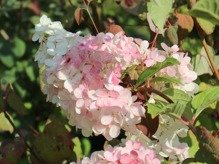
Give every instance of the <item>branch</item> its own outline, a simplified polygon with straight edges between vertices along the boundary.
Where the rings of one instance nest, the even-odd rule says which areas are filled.
[[[141,87],[140,86],[139,91],[142,91],[142,89],[145,91],[149,93],[154,93],[158,95],[167,101],[167,102],[172,103],[173,103],[173,100],[172,100],[167,96],[163,93],[151,87],[146,87],[145,85]]]
[[[68,0],[69,4],[73,7],[74,7],[73,2],[72,4],[71,0]]]
[[[215,75],[218,80],[219,80],[219,72],[216,66],[216,65],[213,60],[212,56],[214,56],[211,51],[210,51],[205,39],[203,39],[202,42],[203,45],[207,55],[208,59],[210,63],[211,68],[212,67],[214,75]]]
[[[157,32],[156,32],[154,37],[151,43],[150,43],[152,48],[156,46],[156,41],[159,33]]]
[[[96,25],[92,17],[90,12],[89,7],[85,1],[86,0],[83,0],[84,4],[86,8],[85,10],[86,10],[88,14],[95,29],[98,34],[99,32],[99,30],[98,30]]]

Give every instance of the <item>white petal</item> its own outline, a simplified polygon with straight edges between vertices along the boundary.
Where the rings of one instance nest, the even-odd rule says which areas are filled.
[[[147,50],[149,46],[149,42],[147,41],[142,41],[140,45],[140,49],[141,53],[145,53]]]
[[[107,125],[111,124],[111,123],[113,119],[113,117],[109,115],[106,115],[101,117],[101,122],[103,125]]]
[[[44,63],[46,64],[44,65],[51,67],[55,65],[55,62],[54,61],[50,59],[46,59]]]
[[[87,131],[89,130],[82,129],[82,135],[86,137],[89,137],[92,133],[92,131]]]
[[[82,98],[82,90],[80,88],[76,88],[74,91],[74,96],[77,98]]]
[[[162,41],[161,46],[166,52],[169,52],[170,51],[170,47],[169,47],[164,43]]]
[[[77,114],[81,114],[81,108],[77,108],[76,106],[75,110]]]
[[[56,51],[55,53],[54,49],[47,49],[47,53],[52,56],[56,55]]]
[[[64,83],[64,88],[65,88],[71,93],[73,90],[73,88],[71,84],[72,82],[70,80],[66,80]]]
[[[57,76],[58,79],[63,80],[67,80],[67,77],[65,73],[66,72],[58,71]]]
[[[79,107],[80,108],[84,106],[84,100],[83,99],[79,99],[78,101],[77,99],[76,106],[77,107]]]
[[[40,23],[43,25],[49,25],[47,24],[51,23],[51,19],[50,19],[45,15],[43,15],[40,19]]]
[[[139,105],[138,107],[135,106],[131,108],[132,113],[136,116],[144,116],[145,110],[142,106]]]
[[[33,41],[37,41],[39,38],[39,34],[37,32],[33,35],[32,40]]]
[[[116,126],[117,125],[113,125],[110,127],[109,134],[112,138],[116,138],[118,136],[120,132],[120,127]]]

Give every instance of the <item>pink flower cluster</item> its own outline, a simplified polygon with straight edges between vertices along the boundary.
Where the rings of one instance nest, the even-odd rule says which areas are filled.
[[[161,45],[162,47],[166,52],[171,54],[171,56],[179,61],[179,65],[177,65],[165,68],[162,71],[161,69],[161,74],[166,74],[170,76],[175,77],[181,81],[181,85],[175,87],[183,90],[189,93],[197,92],[197,88],[198,86],[193,81],[197,79],[197,73],[192,70],[192,66],[190,62],[191,60],[191,59],[188,55],[181,52],[177,52],[179,51],[179,49],[177,45],[171,46],[173,47],[168,47],[166,44],[162,43]]]
[[[148,148],[146,148],[139,142],[129,140],[129,141],[126,142],[125,147],[108,147],[105,151],[93,152],[90,158],[87,157],[83,158],[80,164],[126,164],[159,164],[161,163],[159,159],[156,156],[155,152],[152,150]]]
[[[79,37],[71,47],[66,54],[53,56],[45,61],[46,68],[43,73],[43,80],[45,84],[42,91],[48,95],[48,100],[53,102],[64,109],[71,125],[81,129],[84,136],[90,136],[93,131],[95,135],[103,134],[108,140],[115,138],[119,135],[121,128],[126,130],[135,128],[135,125],[141,121],[141,117],[144,117],[145,110],[141,103],[136,101],[137,97],[132,95],[131,91],[127,88],[122,87],[119,83],[122,82],[120,78],[123,70],[125,69],[138,58],[140,58],[140,54],[138,51],[138,46],[133,42],[133,38],[128,38],[122,34],[114,35],[110,33],[106,34],[101,33],[96,36],[91,36]]]
[[[162,70],[156,75],[165,74],[178,77],[181,81],[180,85],[174,86],[186,91],[188,84],[190,91],[194,90],[193,82],[196,78],[196,74],[192,70],[190,63],[190,58],[182,53],[178,53],[178,48],[176,45],[170,48],[163,44],[164,52],[155,48],[149,49],[149,42],[128,37],[121,33],[114,35],[110,33],[100,33],[96,36],[87,35],[83,37],[77,34],[71,33],[63,29],[60,22],[53,22],[45,16],[41,16],[40,22],[36,27],[36,32],[32,40],[38,40],[41,44],[35,58],[42,70],[43,81],[42,90],[47,96],[47,100],[52,102],[63,108],[70,124],[82,130],[83,136],[89,136],[93,133],[96,135],[102,134],[109,140],[118,136],[121,129],[128,131],[135,130],[136,124],[140,123],[141,119],[145,114],[145,109],[141,103],[136,101],[137,97],[131,93],[129,89],[121,86],[121,78],[123,71],[132,65],[144,64],[147,69],[158,62],[164,61],[168,56],[176,58],[180,63],[180,65],[169,67]]]

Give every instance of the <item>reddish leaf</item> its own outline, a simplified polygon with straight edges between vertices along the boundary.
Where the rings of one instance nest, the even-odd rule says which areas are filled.
[[[82,23],[83,17],[83,11],[82,10],[84,9],[78,8],[75,10],[74,17],[78,25],[80,25],[81,21]]]
[[[121,32],[125,33],[121,26],[113,24],[112,24],[108,26],[107,31],[111,33],[116,34],[120,32]]]
[[[18,159],[20,159],[26,150],[25,144],[23,140],[24,139],[18,138],[13,139],[15,140],[7,140],[2,142],[0,149],[0,153],[3,158],[1,159],[0,163],[4,162],[9,163],[13,163],[17,162]]]
[[[176,13],[178,14],[175,15],[177,19],[177,23],[179,26],[180,27],[183,29],[185,29],[189,31],[187,32],[191,32],[194,26],[194,22],[191,16],[183,14]]]
[[[180,40],[181,40],[187,36],[189,32],[191,32],[194,26],[194,22],[191,16],[183,14],[180,14],[179,13],[175,14],[175,15],[177,19],[177,22],[176,22],[178,25],[179,26],[178,31],[178,35]]]
[[[34,12],[34,14],[39,15],[41,14],[41,10],[39,1],[37,0],[32,0],[28,7],[30,10]]]

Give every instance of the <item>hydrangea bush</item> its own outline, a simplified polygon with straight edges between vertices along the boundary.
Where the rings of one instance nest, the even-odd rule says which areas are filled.
[[[2,0],[1,5],[0,24],[4,25],[0,30],[0,63],[0,163],[60,163],[83,164],[115,164],[202,163],[219,163],[219,112],[218,108],[219,94],[219,55],[219,42],[218,38],[219,28],[219,0],[213,0],[176,0],[89,0],[47,1],[39,0],[27,1]]]

